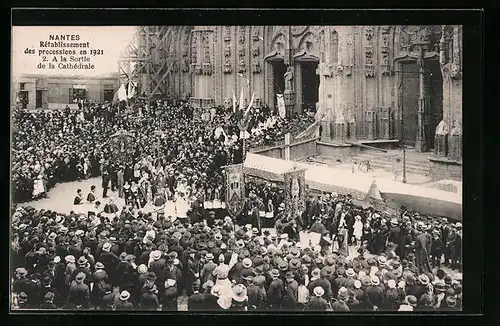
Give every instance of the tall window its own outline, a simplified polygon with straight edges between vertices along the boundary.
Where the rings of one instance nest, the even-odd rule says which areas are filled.
[[[20,86],[20,90],[25,90],[25,83],[20,83],[19,86]]]

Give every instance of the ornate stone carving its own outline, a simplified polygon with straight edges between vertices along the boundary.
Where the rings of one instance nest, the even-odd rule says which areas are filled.
[[[238,53],[239,57],[244,57],[245,55],[245,48],[241,47],[238,49]]]
[[[252,55],[255,56],[259,56],[260,54],[260,47],[258,43],[254,43],[252,46]]]
[[[203,65],[203,72],[202,70],[203,75],[211,75],[212,73],[212,64],[208,62],[205,62]]]
[[[241,73],[246,73],[246,69],[245,62],[242,58],[239,62],[238,68],[238,72]]]
[[[239,44],[244,44],[245,42],[245,28],[244,26],[240,26],[239,29],[238,36],[238,40]]]
[[[374,33],[374,31],[373,27],[369,26],[371,27],[366,27],[365,30],[365,36],[367,41],[371,41]]]
[[[224,49],[224,56],[226,57],[230,57],[231,55],[231,46],[230,44],[226,44],[225,48]]]
[[[365,76],[368,77],[374,77],[375,75],[375,68],[373,62],[373,46],[372,42],[373,34],[373,27],[370,26],[365,28]]]
[[[381,42],[380,52],[381,56],[381,72],[382,76],[391,76],[393,73],[391,67],[390,61],[389,40],[389,36],[387,33],[391,30],[389,29],[382,29]]]
[[[229,59],[226,59],[225,62],[224,66],[223,71],[225,74],[228,74],[232,72],[232,67]]]
[[[385,25],[380,27],[383,34],[390,34],[391,26]]]
[[[253,27],[252,30],[252,37],[253,41],[259,41],[260,35],[260,27]]]
[[[196,32],[192,34],[191,49],[191,62],[192,64],[196,64],[197,62],[198,51],[197,50],[197,41],[198,37]]]
[[[194,73],[200,75],[202,74],[202,66],[199,64],[193,64],[194,68]]]
[[[351,76],[353,71],[353,65],[351,64],[347,65],[345,65],[344,68],[344,75],[347,76]]]
[[[261,68],[260,63],[258,59],[253,59],[252,62],[252,71],[255,75],[256,74],[261,72]]]
[[[227,42],[231,40],[231,27],[229,26],[225,26],[224,29],[224,41],[226,41]]]
[[[452,62],[445,64],[442,68],[442,72],[444,77],[447,78],[456,79],[460,79],[461,77],[461,70],[460,66]]]
[[[414,50],[415,46],[424,46],[426,51],[427,50],[433,51],[438,45],[439,40],[441,36],[441,29],[439,26],[429,25],[420,25],[416,26],[412,25],[404,25],[401,29],[400,40],[400,44],[401,50],[409,52]]]

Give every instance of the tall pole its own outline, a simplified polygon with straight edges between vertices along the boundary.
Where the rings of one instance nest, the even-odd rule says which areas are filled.
[[[401,142],[402,146],[403,162],[402,161],[403,166],[402,167],[403,169],[402,174],[403,172],[402,181],[404,183],[406,183],[406,159],[405,142],[404,121],[404,116],[403,91],[402,93],[403,79],[404,73],[402,70],[400,73],[400,81],[398,93],[399,93],[400,99],[399,104],[400,102],[401,118]]]

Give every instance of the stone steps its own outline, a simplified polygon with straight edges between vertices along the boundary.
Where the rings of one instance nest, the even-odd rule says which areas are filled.
[[[393,168],[393,164],[397,158],[401,158],[401,154],[396,152],[382,153],[378,153],[370,151],[364,151],[351,158],[352,161],[358,160],[359,161],[366,160],[370,160],[370,165],[374,168],[378,168],[386,170],[384,171],[392,172]],[[406,172],[413,173],[421,175],[428,175],[430,170],[430,163],[421,159],[419,160],[406,160]]]

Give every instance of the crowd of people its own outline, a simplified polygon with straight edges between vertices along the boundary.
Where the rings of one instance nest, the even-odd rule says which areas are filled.
[[[307,215],[312,217],[310,224],[302,227],[289,216],[284,216],[280,205],[275,219],[276,233],[265,229],[260,231],[250,223],[238,227],[230,217],[219,219],[208,212],[209,217],[197,223],[169,216],[125,210],[113,217],[100,212],[96,215],[76,214],[63,215],[53,211],[16,207],[13,217],[12,265],[14,269],[12,287],[14,308],[19,309],[177,310],[179,297],[187,298],[187,311],[273,311],[277,310],[334,311],[460,311],[462,301],[461,280],[445,272],[443,267],[461,263],[457,244],[461,235],[461,225],[442,220],[436,221],[405,212],[388,220],[371,209],[360,210],[346,198],[329,196],[326,206],[340,208],[332,217],[322,208],[315,212],[315,203],[311,200]],[[322,238],[315,244],[305,242],[294,233],[295,228],[307,235],[316,234]],[[343,224],[353,213],[355,222]],[[360,220],[363,232],[358,232],[356,224]],[[447,246],[440,246],[443,240],[447,241]],[[336,231],[332,237],[328,229]]]
[[[193,110],[186,102],[178,101],[174,104],[160,101],[148,105],[144,105],[130,114],[119,114],[120,109],[107,103],[102,104],[90,103],[78,110],[70,110],[43,112],[32,112],[17,110],[13,116],[12,155],[13,202],[25,202],[45,196],[48,190],[57,183],[84,179],[102,175],[103,169],[109,173],[106,177],[115,178],[120,165],[113,158],[112,150],[107,144],[111,136],[121,129],[133,132],[135,139],[134,143],[128,145],[134,148],[134,157],[124,169],[132,171],[148,166],[148,176],[152,176],[151,169],[164,170],[169,163],[176,173],[182,172],[175,164],[184,165],[201,179],[204,171],[210,178],[206,181],[212,191],[221,183],[221,172],[218,167],[228,163],[241,162],[244,137],[247,149],[263,146],[268,146],[282,140],[287,132],[296,133],[305,128],[305,124],[313,118],[304,115],[285,119],[266,106],[260,109],[254,109],[245,132],[241,132],[238,126],[243,110],[235,112],[220,107],[214,108],[213,115],[206,119],[194,118]]]
[[[445,311],[462,310],[461,263],[462,225],[445,219],[419,215],[402,207],[399,213],[393,214],[359,206],[348,194],[309,194],[304,211],[285,214],[284,190],[278,185],[258,181],[246,183],[246,203],[240,215],[231,218],[224,209],[225,182],[221,166],[242,161],[242,137],[252,146],[272,144],[300,123],[277,117],[269,108],[254,111],[245,135],[238,127],[239,115],[219,108],[210,117],[194,118],[192,109],[185,103],[170,104],[158,102],[140,109],[140,114],[124,114],[115,109],[92,106],[79,112],[57,112],[46,114],[18,113],[15,121],[22,127],[14,133],[13,149],[14,172],[18,180],[43,177],[46,189],[55,183],[102,175],[102,187],[92,187],[86,197],[80,188],[74,200],[75,210],[69,214],[14,205],[12,219],[11,265],[12,269],[12,308],[17,309],[107,310],[270,311]],[[134,134],[133,161],[116,162],[113,149],[106,145],[106,140],[120,129]],[[125,207],[119,208],[110,200],[106,201],[109,188],[125,199]],[[13,185],[18,197],[26,199],[35,192]],[[146,213],[143,209],[148,201],[164,209]],[[83,201],[95,205],[87,213],[76,209]]]

